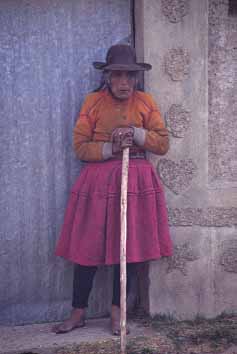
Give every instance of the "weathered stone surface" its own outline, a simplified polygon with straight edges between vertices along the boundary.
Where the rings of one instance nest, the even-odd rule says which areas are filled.
[[[219,261],[219,264],[223,266],[224,270],[227,272],[237,273],[237,239],[233,239],[231,240],[227,240],[222,242],[221,247],[221,253]]]
[[[209,0],[209,24],[211,25],[215,25],[220,24],[223,18],[223,16],[227,17],[228,13],[229,0],[221,0],[223,1],[217,0]]]
[[[161,178],[163,182],[170,190],[176,194],[179,194],[189,187],[194,177],[197,170],[197,166],[195,164],[191,159],[185,160],[180,160],[179,162],[175,162],[164,158],[159,161],[158,166],[159,173]]]
[[[171,24],[161,8],[167,3],[160,0],[151,0],[148,7],[147,2],[136,0],[143,5],[141,17],[145,19],[144,32],[139,38],[144,38],[144,60],[153,64],[153,69],[145,78],[145,88],[154,93],[163,112],[167,112],[173,103],[181,104],[191,112],[192,118],[187,134],[182,130],[183,139],[171,139],[170,149],[165,162],[161,162],[160,169],[163,174],[163,181],[168,187],[166,197],[169,209],[169,219],[171,234],[175,246],[181,247],[180,253],[184,252],[186,258],[177,256],[174,260],[166,258],[150,263],[149,272],[150,285],[148,290],[150,314],[171,314],[178,318],[194,318],[198,315],[212,318],[224,312],[232,312],[236,310],[237,300],[236,263],[233,245],[225,244],[224,248],[219,247],[223,241],[236,239],[237,213],[236,178],[237,164],[236,135],[237,130],[236,121],[236,82],[236,53],[237,43],[236,27],[237,23],[234,15],[228,16],[228,0],[190,0],[189,14],[175,24]],[[179,174],[177,162],[191,158],[199,169],[188,177],[187,190],[181,194],[182,178],[178,177],[178,184],[175,176]],[[193,254],[182,248],[185,243],[189,244]],[[173,137],[176,126],[172,131],[170,121],[168,126]],[[186,51],[189,59],[185,61],[183,52]],[[181,50],[173,53],[172,48]],[[200,257],[194,261],[185,260]],[[169,52],[167,63],[164,59]],[[152,161],[156,166],[155,157]],[[168,6],[171,2],[167,1]]]
[[[172,104],[168,111],[165,114],[165,119],[170,132],[175,137],[180,138],[184,137],[184,136],[190,125],[190,112],[184,109],[182,105],[178,104]]]
[[[197,250],[193,250],[195,249],[187,242],[186,243],[174,247],[174,255],[168,259],[168,267],[167,271],[168,273],[173,271],[174,270],[178,270],[185,276],[187,275],[188,271],[188,270],[187,266],[188,262],[192,262],[200,258],[197,254]]]
[[[193,251],[193,256],[197,258],[195,261],[188,261],[185,266],[186,270],[186,276],[178,269],[172,271],[168,273],[169,259],[167,258],[158,261],[151,264],[150,280],[153,284],[152,289],[153,296],[150,300],[152,313],[167,313],[179,318],[196,318],[197,314],[207,317],[214,317],[223,312],[231,313],[235,310],[237,287],[236,278],[237,274],[233,272],[226,272],[223,266],[220,265],[220,257],[223,250],[222,245],[225,241],[235,240],[235,235],[234,228],[226,228],[180,227],[171,229],[175,246],[181,246],[187,243]],[[228,243],[224,248],[230,248]]]
[[[222,227],[226,226],[229,227],[237,224],[237,208],[232,207],[232,208],[211,207],[202,209],[196,208],[169,208],[169,224],[173,226],[191,226],[196,225],[208,227]]]
[[[210,19],[209,40],[209,119],[208,123],[209,141],[208,151],[209,165],[209,183],[217,183],[221,186],[224,183],[231,183],[237,186],[237,141],[236,137],[237,125],[237,102],[236,98],[237,86],[237,62],[236,58],[237,46],[237,24],[236,17],[232,17],[228,15],[228,7],[229,3],[227,0],[223,1],[209,0]]]
[[[173,81],[181,81],[188,77],[190,70],[190,56],[188,52],[188,51],[183,48],[179,47],[180,48],[174,48],[170,49],[168,53],[166,54],[164,59],[165,63],[165,72],[170,76]]]
[[[177,23],[181,21],[184,16],[188,14],[189,8],[189,0],[162,0],[162,10],[165,16],[167,16],[170,22],[175,23]]]

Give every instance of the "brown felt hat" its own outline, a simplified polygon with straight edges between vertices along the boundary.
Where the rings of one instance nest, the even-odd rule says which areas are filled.
[[[106,62],[93,62],[93,66],[97,69],[101,70],[124,71],[146,71],[151,69],[152,67],[150,64],[146,63],[137,63],[136,60],[136,54],[134,48],[128,45],[122,44],[118,44],[110,47],[107,53],[106,60]]]

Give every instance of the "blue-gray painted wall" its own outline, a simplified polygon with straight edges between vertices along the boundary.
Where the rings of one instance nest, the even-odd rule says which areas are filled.
[[[104,60],[106,51],[109,46],[120,41],[128,41],[131,33],[129,0],[10,0],[1,0],[0,5],[0,163],[1,170],[0,184],[0,324],[17,324],[58,320],[64,317],[70,309],[72,285],[72,265],[54,256],[54,248],[62,222],[69,190],[80,170],[80,162],[76,159],[72,147],[72,130],[85,94],[97,86],[100,77],[90,63],[95,60]],[[95,316],[106,314],[110,306],[111,290],[111,271],[105,268],[98,272],[90,302],[89,315]]]

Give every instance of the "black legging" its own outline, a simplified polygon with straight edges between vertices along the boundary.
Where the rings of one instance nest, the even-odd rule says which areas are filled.
[[[97,266],[84,266],[79,264],[75,264],[74,268],[73,291],[73,295],[72,306],[75,308],[84,308],[88,307],[88,301],[89,297],[93,284],[93,280],[97,270]],[[112,305],[120,306],[120,265],[114,265],[113,289]],[[132,272],[133,269],[132,264],[127,264],[127,292],[129,291]]]

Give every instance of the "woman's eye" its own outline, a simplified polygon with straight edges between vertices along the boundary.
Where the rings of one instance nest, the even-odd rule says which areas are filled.
[[[128,73],[129,80],[130,79],[132,79],[136,77],[136,74],[132,72]]]
[[[114,77],[119,78],[121,77],[121,73],[118,71],[117,73],[116,70],[113,74]]]
[[[130,72],[124,73],[119,71],[115,71],[112,73],[112,77],[116,79],[125,78],[126,76],[126,79],[131,80],[135,78],[136,77],[136,73],[132,72]]]

